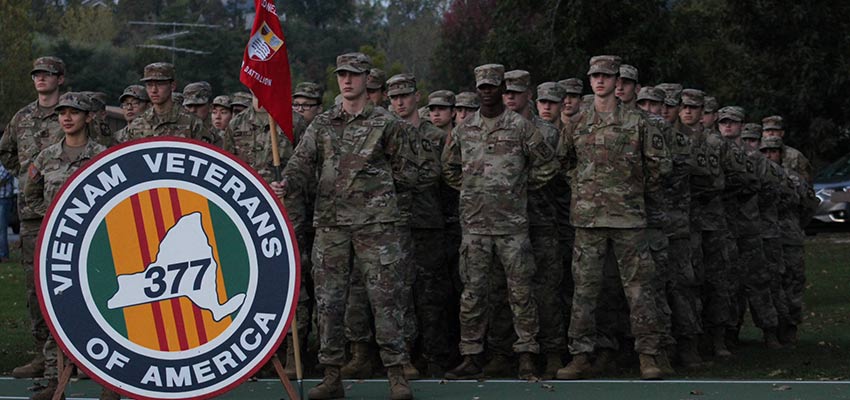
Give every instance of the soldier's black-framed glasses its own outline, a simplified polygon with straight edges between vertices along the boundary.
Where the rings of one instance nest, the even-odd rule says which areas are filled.
[[[318,103],[292,103],[292,108],[297,110],[301,109],[302,110],[309,109],[315,107],[319,105]]]

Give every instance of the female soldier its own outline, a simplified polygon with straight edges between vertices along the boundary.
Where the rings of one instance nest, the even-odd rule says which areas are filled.
[[[102,145],[88,138],[87,129],[93,118],[90,98],[82,93],[70,92],[61,96],[55,110],[59,117],[59,122],[64,135],[60,141],[49,146],[39,153],[29,167],[28,178],[24,188],[24,196],[34,212],[43,217],[47,208],[62,185],[73,173],[97,154],[107,149]],[[56,357],[59,350],[53,338],[49,337],[44,347],[45,363],[44,377],[48,379],[48,386],[34,395],[31,399],[51,399],[56,389],[58,374]],[[120,395],[104,388],[100,399],[119,399]]]

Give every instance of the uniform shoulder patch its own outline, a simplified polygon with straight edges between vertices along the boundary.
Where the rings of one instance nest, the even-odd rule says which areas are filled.
[[[651,139],[652,145],[652,147],[658,150],[662,150],[664,147],[664,142],[663,138],[660,134],[656,133],[654,134],[653,134]]]

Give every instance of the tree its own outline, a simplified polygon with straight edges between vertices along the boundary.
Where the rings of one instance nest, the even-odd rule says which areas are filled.
[[[0,28],[0,126],[4,126],[11,118],[16,111],[33,99],[35,94],[30,76],[33,57],[31,52],[32,26],[28,12],[29,8],[27,4],[16,0],[0,0]]]
[[[489,31],[493,20],[493,11],[496,7],[496,0],[452,0],[442,18],[442,23],[440,27],[440,41],[434,51],[432,61],[433,79],[440,87],[453,88],[457,91],[469,90],[474,89],[474,82],[473,69],[483,61],[480,52],[481,46]]]

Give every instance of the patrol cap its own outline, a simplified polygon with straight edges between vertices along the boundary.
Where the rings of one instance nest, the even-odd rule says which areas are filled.
[[[456,98],[455,94],[451,91],[447,90],[438,90],[429,94],[427,107],[434,106],[441,106],[454,107],[456,102]]]
[[[743,108],[735,106],[727,106],[718,110],[718,122],[728,119],[737,122],[743,122],[744,118],[744,112]]]
[[[253,96],[250,92],[239,91],[241,92],[236,92],[231,95],[231,106],[236,105],[246,107],[251,107],[253,100]]]
[[[683,89],[683,85],[676,83],[662,83],[655,86],[655,87],[660,88],[665,91],[665,104],[669,106],[674,107],[680,105],[681,101],[681,93]]]
[[[504,73],[504,78],[506,85],[506,91],[515,92],[524,92],[528,90],[530,85],[531,77],[529,72],[524,70],[512,70]]]
[[[175,104],[179,104],[182,105],[185,98],[184,94],[180,92],[172,92],[172,100]]]
[[[224,107],[230,109],[232,108],[232,100],[230,96],[224,95],[219,95],[213,99],[212,104],[214,106],[219,106]]]
[[[579,79],[575,78],[571,78],[558,81],[558,84],[564,88],[566,94],[582,95],[583,91],[583,81]]]
[[[57,111],[64,108],[73,108],[82,111],[88,112],[92,111],[92,104],[89,96],[81,92],[68,92],[60,96],[59,100],[55,108]]]
[[[741,134],[741,138],[745,139],[749,138],[750,139],[761,139],[762,135],[762,125],[755,123],[746,123],[742,128]]]
[[[477,87],[487,84],[498,86],[504,81],[505,69],[503,65],[499,64],[486,64],[478,66],[474,69],[474,73]]]
[[[207,82],[201,81],[199,82],[194,82],[186,85],[183,90],[184,100],[182,104],[185,106],[192,105],[201,105],[208,104],[212,96],[212,86]]]
[[[367,77],[367,84],[366,82],[367,89],[377,90],[378,89],[383,89],[385,86],[386,78],[386,74],[383,70],[376,68],[371,68],[369,74]]]
[[[622,64],[619,69],[619,73],[620,77],[631,80],[635,82],[639,82],[639,74],[637,68],[631,65],[627,64]]]
[[[590,67],[587,75],[590,75],[598,73],[610,75],[618,75],[622,60],[619,56],[609,55],[599,55],[591,58],[589,63]]]
[[[770,137],[766,137],[761,139],[760,150],[775,149],[783,149],[783,142],[781,137],[775,136]]]
[[[33,63],[33,68],[31,74],[38,72],[47,72],[52,73],[58,75],[64,75],[65,70],[65,66],[64,61],[57,57],[53,56],[44,56],[36,59]]]
[[[336,68],[333,73],[336,73],[342,71],[347,71],[360,74],[369,72],[372,67],[372,60],[366,55],[359,52],[353,52],[339,55],[336,60]]]
[[[144,69],[143,78],[139,81],[143,82],[152,81],[166,81],[175,79],[175,72],[174,67],[171,63],[161,62],[157,62],[146,65]]]
[[[564,88],[556,82],[544,82],[537,86],[537,100],[540,101],[542,100],[560,103],[566,95]]]
[[[85,91],[80,93],[86,96],[88,96],[91,102],[91,111],[101,111],[105,109],[106,105],[106,101],[107,95],[102,92]]]
[[[119,102],[123,102],[126,97],[131,97],[137,99],[141,101],[149,102],[150,100],[143,85],[130,85],[124,89],[123,93],[119,98]]]
[[[641,87],[638,93],[637,98],[637,102],[641,101],[646,100],[658,102],[664,102],[666,94],[661,88],[651,86]]]
[[[762,119],[763,130],[767,131],[768,130],[784,130],[783,126],[783,118],[778,115],[772,115],[774,116],[769,116]]]
[[[293,97],[303,97],[307,98],[320,100],[322,97],[322,92],[321,87],[317,84],[313,82],[301,82],[296,85],[293,95]]]
[[[683,105],[697,107],[703,107],[705,94],[703,91],[695,89],[684,89],[681,93],[681,102]]]
[[[477,94],[473,92],[462,92],[455,96],[455,107],[462,107],[467,108],[476,109],[480,108],[480,102]]]
[[[704,106],[704,112],[707,113],[712,113],[718,110],[719,105],[717,100],[715,97],[709,96],[705,96]]]
[[[393,76],[387,81],[388,95],[391,96],[403,95],[413,93],[416,91],[416,80],[413,74],[403,73],[405,74],[398,74]]]

